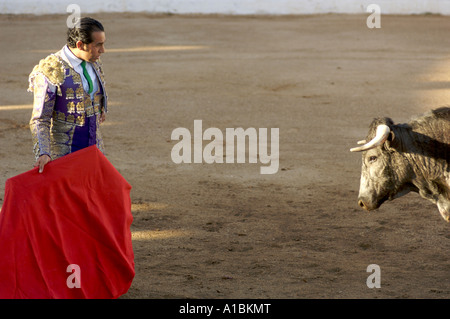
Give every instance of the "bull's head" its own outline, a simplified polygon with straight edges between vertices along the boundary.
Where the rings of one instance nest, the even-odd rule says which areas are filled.
[[[364,144],[358,147],[352,148],[350,152],[362,152],[362,166],[358,205],[363,208],[370,211],[379,208],[381,204],[387,200],[402,196],[410,191],[412,186],[407,183],[407,178],[409,174],[403,158],[393,146],[395,137],[394,125],[391,119],[387,118],[374,120],[370,126],[369,133],[366,140],[359,141],[358,144]]]

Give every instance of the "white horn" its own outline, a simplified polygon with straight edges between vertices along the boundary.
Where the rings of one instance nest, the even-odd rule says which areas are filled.
[[[371,141],[367,143],[362,146],[350,149],[351,152],[359,152],[368,150],[376,147],[382,144],[386,141],[388,137],[390,132],[390,128],[386,125],[382,124],[377,127],[376,135]]]

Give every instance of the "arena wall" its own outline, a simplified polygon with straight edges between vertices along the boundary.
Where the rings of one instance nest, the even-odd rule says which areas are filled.
[[[66,14],[69,4],[77,4],[83,13],[114,12],[138,12],[180,14],[221,14],[244,15],[262,14],[269,15],[308,14],[347,13],[351,14],[366,13],[369,4],[376,4],[380,6],[382,14],[433,14],[450,15],[450,0],[317,0],[37,0],[1,0],[0,5],[0,13],[9,14]]]

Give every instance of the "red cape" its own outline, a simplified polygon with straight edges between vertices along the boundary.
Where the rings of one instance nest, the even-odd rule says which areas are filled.
[[[130,193],[131,187],[127,182],[99,150],[96,146],[91,146],[48,163],[41,174],[37,168],[6,180],[4,202],[0,214],[0,298],[116,298],[128,291],[135,274],[133,253],[130,228],[132,221]]]

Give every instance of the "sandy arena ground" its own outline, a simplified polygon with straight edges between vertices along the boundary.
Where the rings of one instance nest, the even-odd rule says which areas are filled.
[[[373,117],[389,116],[396,122],[405,122],[415,115],[448,103],[450,96],[450,60],[449,51],[450,17],[428,15],[412,16],[382,16],[381,29],[369,29],[366,25],[367,15],[325,15],[272,17],[190,16],[134,14],[94,14],[106,27],[107,51],[103,58],[110,103],[108,118],[103,128],[107,157],[132,186],[133,236],[136,278],[124,298],[449,298],[450,246],[450,225],[441,218],[436,206],[414,194],[386,203],[377,211],[369,213],[357,207],[361,155],[349,152],[366,134]],[[18,16],[0,15],[0,39],[2,55],[0,62],[0,196],[3,201],[5,179],[31,169],[34,160],[28,123],[31,115],[32,94],[26,92],[29,73],[39,60],[65,45],[66,16]],[[278,173],[271,175],[260,175],[261,163],[223,164],[174,164],[170,153],[176,142],[170,139],[174,128],[184,127],[193,132],[194,119],[203,120],[203,128],[279,128],[280,161]],[[366,284],[369,264],[378,264],[381,270],[381,288],[369,289]]]

